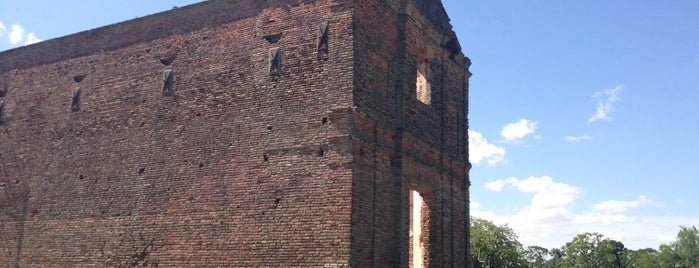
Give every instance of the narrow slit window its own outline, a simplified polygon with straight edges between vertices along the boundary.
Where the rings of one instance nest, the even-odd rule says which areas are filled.
[[[4,122],[4,101],[0,101],[0,124],[1,126]]]
[[[323,52],[327,53],[329,49],[328,47],[329,35],[328,31],[329,27],[329,23],[327,21],[325,22],[324,22],[319,25],[318,38],[318,44],[317,46],[318,52]]]
[[[81,110],[80,106],[81,94],[81,90],[79,89],[75,90],[74,90],[72,99],[71,108],[71,112],[78,112]]]
[[[269,74],[273,76],[280,76],[282,73],[282,55],[281,48],[279,47],[274,47],[276,48],[271,48],[269,51]]]
[[[172,70],[168,69],[165,69],[163,73],[163,87],[162,91],[165,96],[170,96],[173,94],[173,90],[172,86],[173,82],[173,77]]]

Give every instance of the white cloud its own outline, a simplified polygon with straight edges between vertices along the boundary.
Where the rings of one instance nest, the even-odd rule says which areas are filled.
[[[517,122],[508,124],[504,126],[501,132],[501,136],[505,138],[508,141],[512,141],[523,138],[529,134],[533,134],[536,129],[538,122],[531,122],[526,119],[521,119]]]
[[[540,208],[555,208],[567,206],[575,199],[579,192],[577,188],[564,183],[556,182],[549,176],[537,177],[532,176],[524,180],[513,183],[520,191],[527,193],[535,193],[534,197],[532,198],[531,207]]]
[[[609,238],[622,242],[629,249],[652,248],[657,249],[660,244],[674,241],[680,225],[689,226],[699,226],[699,217],[636,216],[630,213],[631,209],[646,206],[659,207],[659,205],[646,196],[641,195],[635,200],[628,201],[612,200],[605,201],[594,204],[590,210],[574,211],[576,207],[575,203],[582,191],[577,187],[555,180],[549,176],[536,177],[532,176],[526,179],[508,178],[486,183],[486,188],[493,191],[502,191],[509,185],[514,189],[524,193],[533,193],[530,204],[526,207],[515,210],[494,211],[486,209],[488,202],[481,200],[471,207],[471,215],[490,220],[499,225],[508,224],[518,236],[518,240],[526,246],[536,245],[548,248],[558,248],[569,242],[578,234],[586,232],[598,232]]]
[[[24,38],[24,30],[19,24],[15,24],[11,26],[11,30],[9,36],[9,40],[11,44],[15,45],[21,42]]]
[[[479,203],[474,201],[470,201],[470,208],[472,209],[476,209],[476,210],[480,208],[480,204]]]
[[[623,223],[628,222],[634,219],[633,217],[630,217],[624,214],[618,213],[607,213],[589,212],[581,214],[575,216],[574,222],[581,224],[602,224]]]
[[[468,130],[469,140],[469,161],[473,164],[479,164],[483,161],[487,162],[488,165],[493,166],[499,162],[503,160],[506,152],[504,148],[488,143],[487,139],[484,138],[482,134],[472,130]]]
[[[594,122],[598,120],[604,120],[611,121],[612,119],[611,115],[615,110],[614,104],[620,100],[619,96],[623,90],[623,86],[619,85],[614,88],[604,90],[596,92],[593,96],[593,98],[599,99],[595,114],[588,119],[588,123]]]
[[[31,32],[27,33],[25,29],[19,24],[13,24],[10,28],[10,32],[2,22],[0,22],[0,36],[3,36],[4,34],[9,32],[7,36],[9,41],[12,45],[18,45],[24,41],[23,45],[29,45],[43,41],[43,39],[38,38],[35,33]]]
[[[598,203],[592,206],[594,210],[609,213],[618,213],[626,211],[630,209],[639,207],[643,205],[647,205],[657,207],[659,207],[659,205],[646,197],[647,196],[641,195],[637,200],[631,201],[609,200]]]
[[[497,181],[487,182],[484,186],[485,188],[491,191],[495,191],[497,192],[502,191],[502,190],[506,184],[512,184],[518,181],[518,179],[514,177],[509,177],[511,178],[496,180]]]
[[[545,222],[554,222],[564,220],[568,220],[572,218],[572,213],[568,211],[568,207],[575,199],[580,194],[577,188],[564,183],[554,181],[550,176],[537,177],[531,176],[523,180],[513,177],[494,181],[486,183],[484,187],[489,190],[494,191],[501,191],[507,185],[512,185],[518,190],[524,193],[532,193],[534,194],[529,205],[514,215],[512,219],[518,222],[520,218],[530,221],[533,220]]]
[[[583,136],[568,136],[563,138],[563,141],[568,142],[575,142],[587,140],[591,140],[593,138],[590,136],[585,135]]]
[[[24,45],[29,45],[34,44],[40,42],[44,41],[43,40],[36,37],[34,33],[28,33],[27,36],[27,38]]]

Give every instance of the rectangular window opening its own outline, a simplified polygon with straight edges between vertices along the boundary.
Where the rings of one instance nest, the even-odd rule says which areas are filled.
[[[418,100],[425,104],[429,105],[431,102],[431,88],[429,80],[429,69],[430,71],[429,61],[424,59],[418,61],[417,71],[416,88],[416,96]]]

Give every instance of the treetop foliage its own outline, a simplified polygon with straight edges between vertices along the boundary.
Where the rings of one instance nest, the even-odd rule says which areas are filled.
[[[498,226],[487,220],[472,217],[470,223],[470,231],[471,237],[470,252],[473,259],[484,267],[501,268],[519,267],[526,268],[596,268],[600,267],[621,268],[654,268],[658,267],[679,268],[699,268],[699,232],[695,226],[687,227],[681,226],[675,242],[661,245],[658,250],[649,248],[636,250],[627,249],[622,242],[609,239],[598,233],[584,233],[576,235],[572,240],[560,248],[549,249],[538,246],[529,246],[524,248],[511,228],[506,225]]]

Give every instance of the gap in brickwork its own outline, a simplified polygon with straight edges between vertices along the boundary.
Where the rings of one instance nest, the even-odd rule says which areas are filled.
[[[166,66],[170,66],[175,59],[175,55],[168,55],[159,59],[162,64]]]
[[[281,76],[282,72],[282,55],[281,48],[279,47],[275,47],[270,49],[269,50],[269,74],[272,76]]]
[[[282,33],[279,33],[275,34],[263,36],[263,38],[269,42],[270,44],[274,44],[278,43],[282,36]]]
[[[431,102],[431,86],[429,80],[429,69],[430,71],[429,61],[426,59],[419,59],[417,67],[416,90],[416,96],[418,100],[425,104],[429,105]]]
[[[163,79],[162,77],[163,83],[163,87],[162,92],[165,96],[169,96],[173,95],[173,77],[172,70],[170,69],[165,69],[163,72]]]
[[[1,126],[4,122],[4,101],[0,101],[0,124]]]
[[[267,154],[263,154],[263,160],[264,162],[268,162],[269,160],[269,158]]]
[[[74,90],[71,105],[71,112],[79,112],[80,110],[81,91],[80,89],[76,89],[78,90]]]
[[[324,21],[319,25],[318,38],[317,48],[318,54],[318,59],[323,60],[327,60],[328,58],[329,46],[329,23],[328,21]]]
[[[78,75],[73,77],[74,82],[78,83],[83,81],[84,77],[85,78],[87,74],[81,74],[83,75]]]
[[[319,147],[319,148],[316,155],[319,157],[323,157],[325,153],[324,149],[321,147]]]
[[[328,122],[328,118],[327,117],[323,117],[321,121],[322,125],[324,125]]]
[[[0,91],[0,97],[5,97],[7,93],[8,89],[7,85],[4,85]]]

